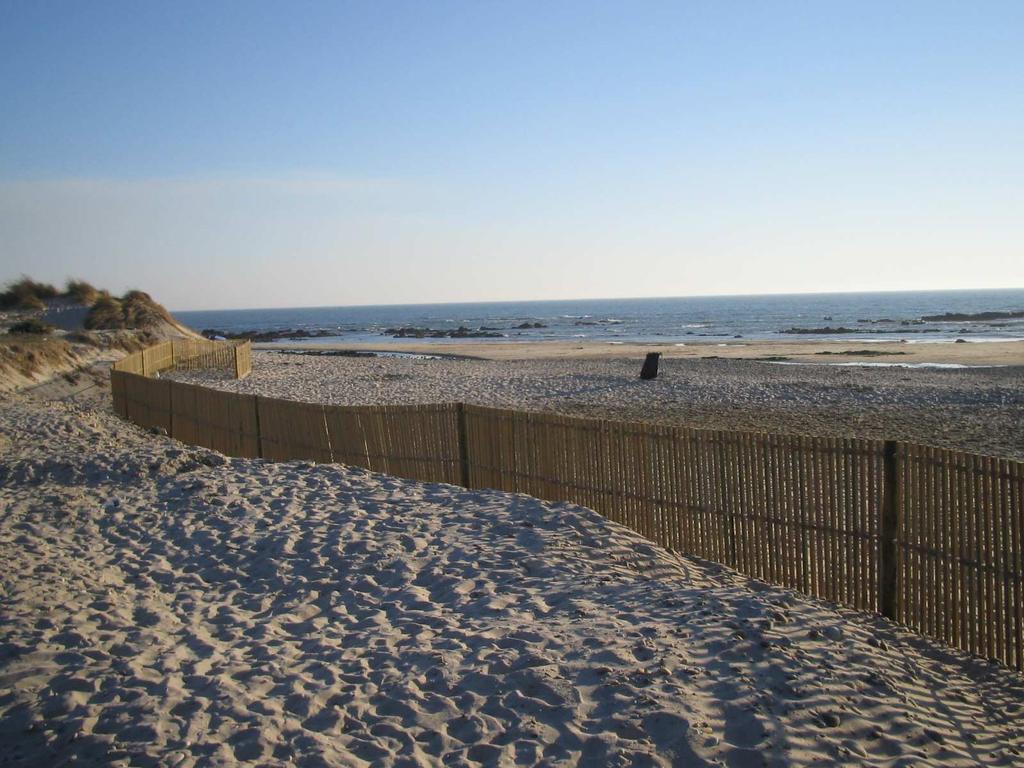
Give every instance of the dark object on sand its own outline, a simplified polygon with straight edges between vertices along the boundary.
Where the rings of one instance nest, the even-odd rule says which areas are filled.
[[[640,379],[647,380],[655,379],[658,374],[659,361],[661,354],[657,352],[647,353],[640,375]]]
[[[35,318],[30,318],[12,325],[8,330],[8,333],[15,334],[27,334],[46,335],[53,332],[54,327]]]

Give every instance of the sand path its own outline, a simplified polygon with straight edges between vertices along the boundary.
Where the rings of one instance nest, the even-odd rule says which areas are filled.
[[[1015,765],[1024,760],[1024,680],[1010,671],[954,653],[877,620],[742,578],[722,568],[670,554],[587,510],[508,494],[405,481],[338,466],[234,460],[147,434],[114,418],[103,403],[45,403],[17,397],[0,401],[0,735],[2,765],[595,765]]]

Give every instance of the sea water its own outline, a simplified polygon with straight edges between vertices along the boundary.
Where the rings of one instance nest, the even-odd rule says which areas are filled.
[[[300,330],[330,334],[313,341],[388,343],[398,327],[451,331],[464,327],[470,331],[498,334],[496,342],[569,341],[690,343],[747,340],[842,340],[862,342],[901,340],[922,343],[966,341],[973,342],[1024,339],[1024,316],[998,319],[925,320],[921,318],[949,313],[1024,312],[1024,289],[1007,290],[861,293],[503,302],[195,311],[175,312],[178,319],[197,330],[209,329],[225,332]],[[440,344],[459,344],[461,339],[425,339]],[[817,331],[809,334],[790,333],[794,328]]]

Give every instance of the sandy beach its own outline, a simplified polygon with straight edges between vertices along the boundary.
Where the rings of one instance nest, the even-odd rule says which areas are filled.
[[[0,768],[1024,768],[1024,138],[1020,92],[1024,3],[695,3],[321,2],[296,3],[99,3],[5,2],[0,20],[4,115],[0,135]]]
[[[744,578],[718,566],[671,554],[585,509],[508,494],[405,481],[340,466],[233,460],[144,432],[114,417],[103,391],[95,388],[60,402],[17,394],[0,401],[0,554],[5,566],[0,592],[0,733],[3,765],[707,765],[1016,765],[1024,748],[1024,680],[1003,667],[972,659],[876,619]],[[275,360],[261,354],[257,368],[272,371]]]
[[[521,359],[431,359],[280,354],[282,347],[256,353],[253,374],[240,382],[204,373],[173,375],[177,378],[232,390],[305,401],[339,404],[418,403],[459,401],[529,410],[546,410],[576,415],[668,423],[717,429],[894,439],[1024,459],[1024,365],[946,369],[827,365],[791,365],[746,359],[697,359],[675,356],[663,358],[658,380],[645,382],[638,379],[642,356],[550,358],[548,345],[516,345]],[[1006,361],[1021,344],[927,345],[955,351],[963,347],[994,349]],[[810,357],[821,351],[815,346],[802,352]]]

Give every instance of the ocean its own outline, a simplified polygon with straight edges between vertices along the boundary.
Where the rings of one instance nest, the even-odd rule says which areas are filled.
[[[299,330],[327,334],[311,341],[388,343],[394,341],[395,329],[429,329],[445,336],[424,339],[439,344],[458,344],[475,338],[451,338],[447,334],[489,334],[489,341],[516,342],[560,340],[675,343],[724,341],[738,338],[757,340],[837,339],[863,342],[901,340],[919,343],[965,341],[974,342],[1024,339],[1024,289],[1005,290],[861,293],[466,303],[193,311],[174,312],[181,321],[195,329],[230,333]],[[964,318],[982,313],[1006,313],[1017,316]],[[419,332],[405,331],[412,339]],[[950,312],[957,317],[939,318]]]

